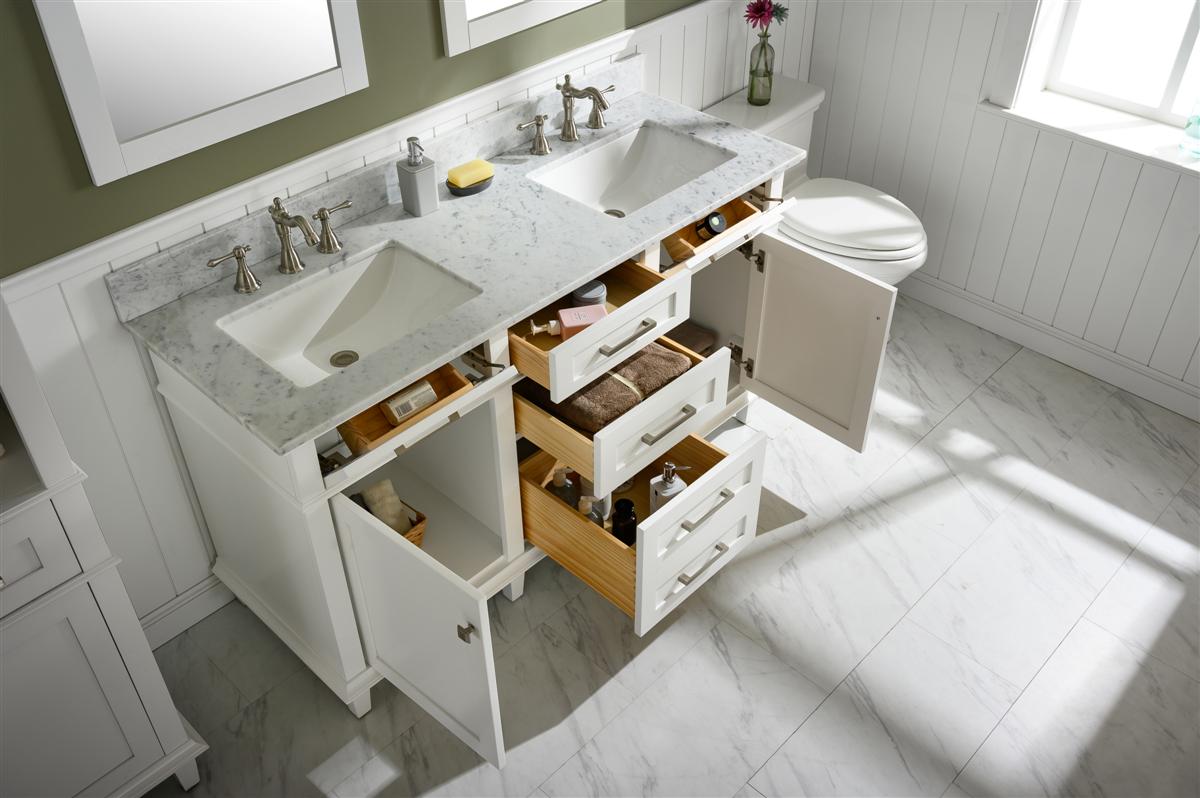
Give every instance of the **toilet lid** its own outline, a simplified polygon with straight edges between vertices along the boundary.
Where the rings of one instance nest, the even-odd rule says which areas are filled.
[[[809,239],[842,247],[879,252],[909,250],[925,241],[925,232],[919,219],[900,201],[877,189],[850,181],[833,178],[814,178],[801,184],[793,193],[797,201],[785,214],[788,228]]]
[[[881,261],[894,261],[907,259],[919,254],[925,253],[927,249],[927,240],[923,237],[915,245],[899,250],[871,250],[842,246],[813,238],[792,227],[786,218],[781,220],[779,229],[784,235],[809,247],[828,253],[841,255],[862,260]]]

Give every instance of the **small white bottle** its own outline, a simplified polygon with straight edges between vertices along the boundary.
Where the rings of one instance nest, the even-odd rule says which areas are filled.
[[[651,512],[655,512],[672,498],[680,493],[687,487],[687,483],[677,475],[678,471],[687,470],[691,467],[677,467],[674,463],[667,461],[664,465],[663,474],[650,479],[650,502]]]

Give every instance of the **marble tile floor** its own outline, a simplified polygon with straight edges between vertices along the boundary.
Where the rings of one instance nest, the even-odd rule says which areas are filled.
[[[508,767],[495,770],[387,683],[373,689],[374,710],[359,721],[240,604],[229,605],[155,651],[179,708],[209,741],[195,796],[379,796],[440,794],[464,796],[948,796],[1196,796],[1200,786],[1200,425],[917,302],[900,298],[869,446],[864,454],[850,453],[760,400],[752,402],[746,423],[771,437],[758,536],[752,545],[647,637],[636,638],[626,617],[548,559],[531,571],[522,600],[492,599],[492,622]],[[750,430],[731,423],[716,438],[728,446]],[[156,788],[156,797],[180,793],[173,779]]]

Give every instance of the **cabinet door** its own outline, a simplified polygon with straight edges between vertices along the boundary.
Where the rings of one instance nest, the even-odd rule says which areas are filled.
[[[0,628],[0,794],[30,796],[106,795],[155,762],[163,753],[104,619],[86,582],[31,612],[15,615]]]
[[[752,264],[743,351],[744,386],[849,447],[863,451],[888,336],[896,292],[895,288],[851,269],[821,259],[770,233],[756,237],[753,247],[763,253],[762,265]]]
[[[375,518],[345,496],[338,493],[330,502],[342,541],[369,664],[468,745],[499,768],[505,761],[488,613],[484,595],[461,577]]]

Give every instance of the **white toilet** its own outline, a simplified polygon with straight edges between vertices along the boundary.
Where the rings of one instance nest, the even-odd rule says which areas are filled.
[[[778,233],[807,251],[890,284],[896,284],[923,265],[927,252],[927,238],[919,218],[896,198],[869,186],[836,178],[808,178],[800,166],[800,174],[789,173],[785,180],[784,198],[795,197],[797,201],[781,222]],[[813,115],[825,97],[825,89],[781,76],[774,77],[772,100],[767,106],[750,106],[741,92],[705,110],[708,114],[808,150]]]

